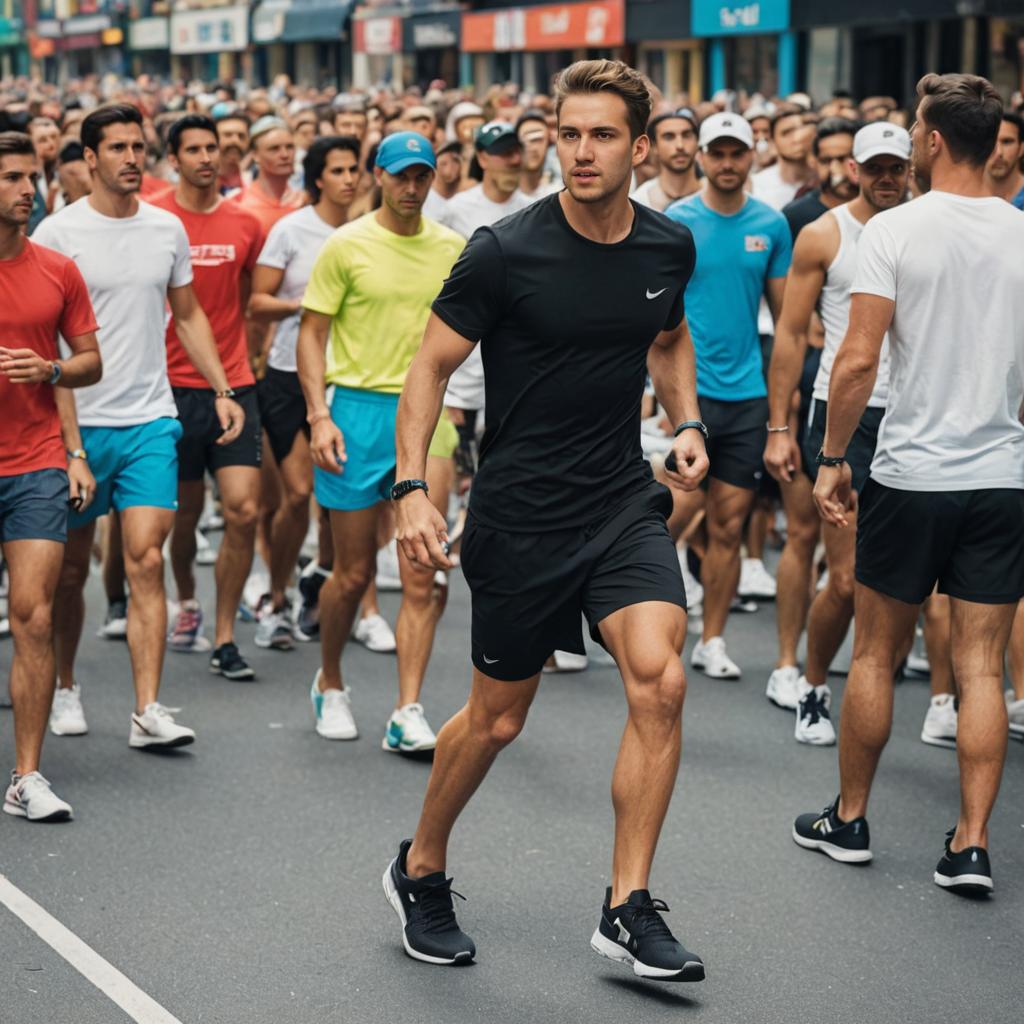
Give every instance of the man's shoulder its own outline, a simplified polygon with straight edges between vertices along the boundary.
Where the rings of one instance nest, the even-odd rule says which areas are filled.
[[[75,265],[72,259],[59,251],[49,247],[44,241],[39,241],[34,236],[25,240],[25,244],[28,249],[30,257],[36,261],[36,265],[44,271],[60,276]]]
[[[423,216],[423,229],[429,241],[433,244],[453,248],[457,254],[467,244],[465,238],[457,232],[428,216]]]
[[[744,219],[751,223],[783,229],[788,233],[788,223],[784,215],[769,204],[755,195],[749,196],[742,212]]]
[[[694,244],[692,233],[685,219],[659,212],[635,200],[633,206],[637,222],[637,234],[656,242],[664,242],[674,246]],[[691,197],[686,197],[671,205],[674,207],[687,202]],[[636,200],[635,193],[632,199]]]

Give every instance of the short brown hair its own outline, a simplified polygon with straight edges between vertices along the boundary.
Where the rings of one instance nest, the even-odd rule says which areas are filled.
[[[8,155],[30,156],[35,158],[35,149],[32,140],[27,133],[16,131],[5,131],[0,133],[0,159]]]
[[[618,95],[626,104],[631,137],[634,140],[643,134],[650,119],[652,104],[650,89],[643,75],[623,62],[609,59],[580,60],[566,68],[558,75],[555,85],[556,114],[560,115],[563,102],[572,94],[590,94],[606,91]]]
[[[931,73],[924,76],[917,85],[918,115],[930,129],[940,133],[955,163],[965,162],[976,167],[984,165],[991,154],[997,139],[1003,112],[1001,99],[989,81],[982,77],[966,74],[940,74]]]

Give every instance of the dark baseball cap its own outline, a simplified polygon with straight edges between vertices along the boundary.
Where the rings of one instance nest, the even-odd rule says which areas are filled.
[[[491,121],[482,126],[476,133],[474,146],[476,150],[485,152],[498,154],[508,152],[521,146],[515,127],[507,122],[497,121]]]
[[[691,124],[695,131],[699,128],[699,122],[697,116],[691,108],[683,107],[670,112],[663,113],[656,116],[648,123],[646,134],[653,138],[656,131],[657,126],[664,121],[672,119],[683,119],[687,121]]]

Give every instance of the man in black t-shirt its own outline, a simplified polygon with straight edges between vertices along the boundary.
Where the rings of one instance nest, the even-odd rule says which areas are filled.
[[[683,294],[696,259],[690,230],[628,200],[631,172],[647,155],[650,96],[641,76],[619,61],[579,61],[561,74],[557,94],[558,152],[567,189],[475,233],[440,294],[402,395],[397,425],[398,481],[394,490],[399,542],[410,559],[429,570],[448,566],[446,523],[420,491],[428,440],[438,417],[447,378],[481,341],[488,418],[462,546],[462,566],[472,592],[473,683],[468,703],[440,732],[430,784],[414,842],[404,841],[384,877],[384,888],[402,923],[404,948],[413,958],[445,965],[473,959],[475,946],[456,924],[445,867],[448,839],[456,819],[498,754],[520,731],[537,688],[543,663],[555,648],[582,652],[581,611],[593,637],[611,652],[622,673],[630,713],[612,780],[616,819],[612,880],[591,945],[600,954],[627,965],[640,977],[685,981],[703,980],[704,963],[673,938],[648,890],[649,870],[677,774],[685,681],[680,655],[686,628],[684,587],[665,519],[673,504],[666,488],[654,482],[640,447],[640,407],[648,368],[662,404],[678,425],[673,452],[679,469],[668,477],[674,487],[696,490],[708,466],[695,389],[694,353],[683,319]]]

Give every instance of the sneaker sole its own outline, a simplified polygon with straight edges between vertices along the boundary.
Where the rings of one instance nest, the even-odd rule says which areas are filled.
[[[162,741],[148,737],[144,738],[130,737],[129,742],[130,747],[138,749],[142,749],[150,747],[168,748],[176,748],[186,746],[194,743],[195,737],[186,735],[167,741]]]
[[[251,681],[255,680],[255,672],[250,667],[242,671],[227,672],[216,666],[210,664],[209,669],[210,673],[227,679],[231,681]]]
[[[808,737],[797,733],[794,736],[795,741],[804,745],[821,746],[829,746],[836,745],[837,740],[835,736],[825,738],[821,739]]]
[[[270,649],[282,651],[290,651],[294,650],[294,642],[268,641],[262,641],[256,637],[254,644],[262,649]]]
[[[1011,723],[1009,726],[1009,731],[1014,737],[1024,739],[1024,724]]]
[[[436,750],[436,739],[432,742],[425,744],[413,746],[404,746],[400,745],[396,747],[389,744],[387,738],[382,739],[382,749],[386,751],[401,754],[411,754]]]
[[[591,947],[598,955],[615,962],[630,967],[637,977],[648,980],[687,982],[699,982],[705,980],[706,974],[704,964],[696,961],[687,961],[680,970],[660,968],[647,965],[636,959],[620,946],[602,934],[599,927],[591,938]]]
[[[920,738],[923,743],[933,746],[949,749],[956,749],[956,740],[943,737],[930,736],[922,731]]]
[[[403,947],[407,955],[416,960],[433,965],[451,966],[473,963],[473,955],[467,952],[456,954],[455,958],[441,958],[428,955],[415,950],[409,943],[405,931],[408,922],[399,896],[391,879],[391,865],[389,865],[382,878],[382,883],[385,896],[388,902],[396,912],[401,923]]]
[[[994,892],[994,886],[991,878],[982,875],[972,874],[959,875],[950,877],[936,871],[933,876],[935,884],[951,891],[971,895],[988,894]]]
[[[12,816],[23,818],[31,822],[44,823],[52,823],[68,821],[72,820],[73,814],[71,810],[67,809],[58,809],[48,815],[32,818],[30,818],[25,810],[17,804],[11,804],[5,801],[3,807],[3,811]]]
[[[769,702],[778,708],[783,710],[792,712],[798,709],[800,703],[786,703],[777,698],[772,692],[766,690],[766,697]]]
[[[700,666],[694,666],[708,678],[723,681],[739,681],[742,673],[738,670],[734,675],[729,669],[723,674],[716,674],[709,671],[706,667]]]
[[[51,733],[56,736],[81,736],[88,734],[88,726],[84,725],[80,728],[57,728],[50,724],[49,729]]]
[[[792,837],[795,843],[805,849],[821,852],[837,862],[855,864],[861,864],[870,862],[873,856],[870,850],[849,850],[821,840],[808,839],[800,835],[794,827]]]

